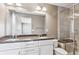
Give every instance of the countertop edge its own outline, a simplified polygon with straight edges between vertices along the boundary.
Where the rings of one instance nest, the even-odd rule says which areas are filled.
[[[42,39],[36,39],[24,40],[18,40],[12,41],[8,41],[4,40],[6,41],[1,41],[0,44],[7,43],[13,43],[24,42],[36,41],[48,40],[52,40],[56,38],[42,38],[44,39],[40,38]]]

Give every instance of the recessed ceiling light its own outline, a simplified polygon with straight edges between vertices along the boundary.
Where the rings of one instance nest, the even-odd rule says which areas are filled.
[[[22,4],[20,3],[16,3],[16,6],[22,6]]]
[[[42,7],[38,6],[37,5],[36,10],[41,10],[41,8]]]
[[[47,11],[46,7],[44,7],[43,6],[42,11]]]

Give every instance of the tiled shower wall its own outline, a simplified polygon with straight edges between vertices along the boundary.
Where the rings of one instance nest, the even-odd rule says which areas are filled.
[[[59,18],[60,22],[60,39],[66,38],[70,38],[70,21],[68,17],[69,17],[69,12],[70,12],[68,8],[60,7],[61,9],[59,15],[60,20]]]

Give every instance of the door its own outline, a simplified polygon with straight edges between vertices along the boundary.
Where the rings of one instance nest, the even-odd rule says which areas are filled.
[[[38,47],[40,48],[39,53],[40,51],[40,55],[53,55],[53,46],[51,45],[46,45]]]
[[[31,30],[33,30],[31,28],[31,24],[27,23],[22,23],[22,34],[24,35],[33,33],[32,32]]]
[[[23,34],[24,35],[33,33],[32,32],[32,17],[24,16],[26,14],[16,13],[15,15],[16,17],[15,18],[16,22],[15,20],[16,24],[16,28],[15,28],[17,36],[18,35],[22,35]]]
[[[32,23],[31,25],[32,21],[32,18],[30,17],[21,17],[21,21],[22,29],[22,34],[26,35],[27,34],[31,34],[32,32]]]

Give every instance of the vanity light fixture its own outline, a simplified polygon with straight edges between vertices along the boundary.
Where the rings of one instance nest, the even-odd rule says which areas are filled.
[[[16,3],[16,6],[22,6],[22,4],[20,3]]]
[[[42,11],[47,11],[46,7],[44,7],[43,6]]]
[[[38,6],[37,5],[36,10],[40,11],[38,10],[41,10],[41,8],[42,7]]]
[[[13,5],[13,3],[7,3],[7,5]]]

